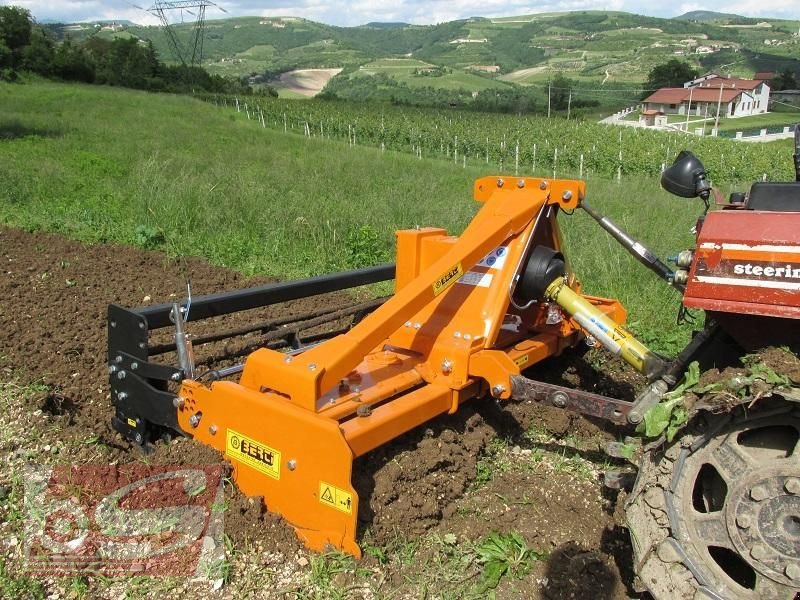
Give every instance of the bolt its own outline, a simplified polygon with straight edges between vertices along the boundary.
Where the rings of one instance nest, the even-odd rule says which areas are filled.
[[[138,323],[138,327],[140,330],[144,330],[145,328],[146,327],[144,322],[140,322]]]
[[[452,372],[453,368],[453,363],[450,359],[446,358],[442,361],[441,366],[441,370],[444,375],[448,375]]]
[[[795,581],[800,580],[800,565],[794,563],[790,563],[785,567],[784,571],[787,577]]]
[[[453,334],[454,337],[456,338],[460,338],[461,336],[461,332],[457,331],[456,330]]]
[[[118,364],[123,362],[123,358],[121,355],[117,355],[115,358],[115,362]]]
[[[552,395],[551,400],[553,405],[559,408],[563,408],[567,405],[568,397],[564,392],[557,392]]]
[[[112,375],[117,371],[117,367],[114,365],[110,365],[108,368],[108,372],[111,376]]]
[[[311,371],[315,371],[317,367],[318,366],[314,363],[309,363],[308,365],[308,369]]]
[[[411,321],[405,321],[407,322],[403,325],[406,327],[409,327],[409,329],[412,325]]]
[[[789,493],[793,495],[800,495],[800,479],[794,477],[786,478],[784,485],[785,490]]]
[[[502,384],[495,384],[491,389],[492,395],[497,398],[498,397],[502,396],[503,393],[505,393],[506,389]]]
[[[548,186],[548,182],[546,181],[542,181],[539,186],[540,189],[542,190],[546,190]]]
[[[562,195],[562,200],[567,201],[571,200],[571,199],[573,195],[571,190],[565,190]]]
[[[525,182],[523,179],[519,179],[517,183],[518,188],[520,188],[520,189],[525,187]]]
[[[121,391],[117,393],[117,396],[118,400],[125,400],[128,396],[127,392]]]
[[[179,372],[175,372],[177,373],[173,373],[170,378],[172,381],[177,382],[181,380],[181,373]]]
[[[502,188],[504,184],[504,180],[501,178],[500,177],[497,181],[497,187]]]
[[[139,444],[141,444],[143,440],[143,436],[139,433],[137,432],[134,437],[135,442]]]
[[[124,370],[120,370],[117,374],[117,378],[121,380],[124,380],[126,377],[126,373]]]
[[[212,424],[209,428],[209,433],[212,435],[216,435],[218,429],[216,425]]]
[[[133,370],[137,370],[139,366],[138,363],[139,362],[132,362],[130,368]]]
[[[757,560],[762,560],[767,557],[768,553],[768,548],[764,544],[760,543],[755,543],[752,547],[750,552],[751,556]]]
[[[172,402],[174,407],[177,408],[182,408],[185,403],[185,399],[179,396],[174,398]]]
[[[472,336],[469,334],[465,333],[462,338],[468,341],[472,339]]]
[[[113,328],[115,328],[117,325],[116,321],[112,320],[110,323],[110,326]]]
[[[292,357],[290,356],[286,356],[284,360],[285,363],[288,364],[292,362]]]
[[[289,459],[287,463],[287,467],[290,471],[294,471],[297,467],[297,461],[294,459]]]
[[[201,417],[200,413],[196,413],[189,418],[189,424],[194,428],[198,427],[199,423],[200,423]]]
[[[145,349],[147,346],[146,342],[140,342],[139,341],[138,346],[140,349]]]
[[[750,493],[750,497],[754,500],[758,502],[762,501],[768,498],[769,494],[768,490],[762,485],[758,485],[751,488]]]
[[[417,322],[415,322],[414,325],[414,329],[419,330],[421,327],[421,323]]]
[[[743,529],[747,529],[752,525],[751,517],[745,514],[737,517],[736,522],[739,527]]]

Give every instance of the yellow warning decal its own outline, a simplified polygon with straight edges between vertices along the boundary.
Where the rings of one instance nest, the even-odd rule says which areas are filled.
[[[353,502],[351,494],[324,481],[320,481],[319,492],[319,501],[323,504],[337,509],[348,514],[352,514],[353,506]]]
[[[614,329],[610,334],[611,338],[616,342],[619,342],[623,340],[627,339],[628,335],[626,334],[625,330],[618,326],[614,328]]]
[[[241,434],[231,429],[227,429],[226,436],[226,456],[242,463],[276,480],[280,480],[281,453],[277,450]]]
[[[517,366],[521,366],[529,362],[529,356],[528,354],[524,354],[516,359],[514,361]]]
[[[127,417],[127,423],[130,427],[135,428],[137,427],[137,424],[135,420],[129,417],[128,419]]]
[[[432,287],[434,295],[437,296],[443,292],[456,282],[464,274],[461,263],[459,262],[438,278],[434,283]]]

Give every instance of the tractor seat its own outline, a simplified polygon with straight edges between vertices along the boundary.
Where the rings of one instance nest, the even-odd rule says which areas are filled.
[[[780,183],[764,182],[762,183],[754,183],[751,188],[748,201],[746,207],[750,210],[784,212],[800,212],[800,182],[792,182]]]

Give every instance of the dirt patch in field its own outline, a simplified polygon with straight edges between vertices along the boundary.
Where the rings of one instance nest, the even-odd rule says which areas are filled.
[[[619,574],[630,548],[615,516],[615,501],[603,493],[598,472],[576,480],[573,473],[518,469],[503,472],[485,485],[475,486],[477,471],[492,439],[499,436],[513,446],[518,457],[541,451],[567,453],[560,441],[575,435],[581,438],[581,453],[600,456],[600,448],[616,434],[577,416],[528,402],[504,404],[487,399],[470,402],[455,415],[438,418],[355,461],[354,484],[361,498],[360,527],[374,543],[388,544],[399,536],[408,538],[430,531],[453,534],[462,539],[474,539],[494,530],[519,531],[532,545],[551,552],[551,560],[537,567],[536,577],[525,579],[525,598],[617,598],[630,578]],[[76,462],[131,462],[141,459],[139,452],[109,427],[112,414],[106,363],[106,312],[109,302],[129,306],[183,299],[188,275],[195,295],[262,284],[264,279],[250,279],[198,259],[175,260],[160,253],[108,245],[87,246],[55,235],[35,234],[0,228],[0,331],[0,366],[8,377],[46,384],[46,390],[30,398],[27,410],[44,412],[51,422],[59,424],[60,440],[71,443],[69,454],[58,459]],[[291,528],[263,509],[263,503],[226,488],[225,530],[235,545],[292,556],[300,547]],[[581,359],[565,358],[538,370],[537,378],[630,398],[639,382],[625,373],[618,377],[597,376]],[[345,303],[347,295],[332,294],[191,325],[196,334]],[[182,438],[158,444],[147,460],[159,464],[219,464],[219,453]],[[533,442],[526,434],[532,426],[547,432],[548,442]],[[594,595],[607,579],[609,595]],[[481,518],[469,517],[477,508]]]
[[[279,88],[288,90],[306,97],[313,97],[320,93],[330,80],[341,72],[341,68],[334,69],[305,69],[289,71],[281,74],[279,81]]]

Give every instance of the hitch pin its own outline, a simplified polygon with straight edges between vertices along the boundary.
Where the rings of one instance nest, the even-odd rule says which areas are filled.
[[[185,318],[182,310],[178,303],[173,303],[171,316],[176,328],[174,337],[179,365],[183,372],[185,377],[189,379],[194,379],[195,375],[195,369],[192,345],[184,328],[185,324]]]

